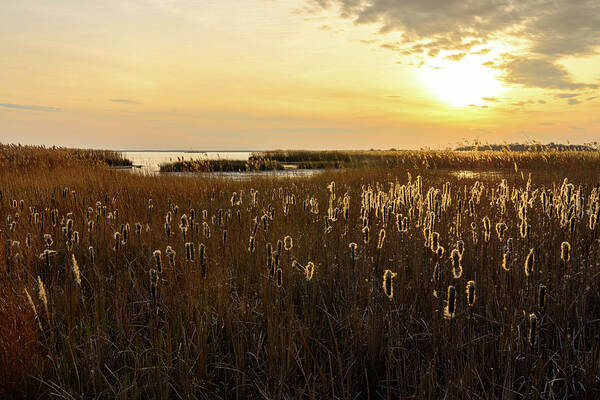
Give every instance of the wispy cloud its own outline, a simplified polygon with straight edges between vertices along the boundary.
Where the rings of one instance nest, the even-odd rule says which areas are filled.
[[[139,102],[131,99],[116,98],[114,99],[109,99],[109,101],[117,103],[128,104],[132,105],[139,104]]]
[[[59,111],[59,109],[55,107],[45,106],[31,105],[27,105],[7,103],[0,103],[0,107],[2,107],[10,109],[25,110],[30,111],[35,111],[54,112]]]

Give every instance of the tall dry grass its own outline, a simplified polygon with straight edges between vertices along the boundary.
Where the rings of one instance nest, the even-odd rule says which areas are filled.
[[[402,166],[327,172],[307,178],[255,177],[248,181],[195,176],[140,175],[97,168],[2,170],[0,174],[0,316],[0,348],[12,367],[3,366],[0,397],[96,398],[597,398],[600,392],[600,358],[599,229],[590,222],[598,213],[598,175],[586,169],[525,170],[469,175],[419,167],[419,163]],[[422,153],[422,163],[442,159],[440,155]],[[526,275],[525,265],[531,248],[536,259]],[[570,243],[569,259],[561,258],[562,242]],[[538,165],[557,162],[531,158]],[[540,302],[540,284],[544,287],[544,301]]]

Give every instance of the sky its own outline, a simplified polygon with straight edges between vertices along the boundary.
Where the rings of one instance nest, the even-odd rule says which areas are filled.
[[[179,149],[200,150],[445,148],[476,140],[485,143],[535,142],[587,143],[600,139],[600,1],[564,0],[95,0],[0,0],[0,142],[116,149]]]

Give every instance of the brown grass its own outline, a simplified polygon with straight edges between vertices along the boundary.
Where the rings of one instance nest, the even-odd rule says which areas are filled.
[[[22,383],[5,387],[4,397],[75,398],[344,398],[595,398],[600,395],[600,358],[599,229],[589,230],[587,210],[596,206],[597,190],[596,158],[586,155],[565,161],[524,154],[532,165],[563,165],[563,169],[533,171],[508,169],[503,175],[457,175],[446,170],[426,169],[421,165],[453,166],[454,155],[444,160],[441,153],[411,153],[413,162],[392,167],[327,172],[308,178],[255,177],[247,182],[197,176],[140,175],[98,168],[59,168],[0,172],[0,221],[0,291],[2,299],[1,339],[15,373],[2,363],[5,381]],[[572,204],[560,196],[564,177],[581,189],[583,212],[574,211],[575,230],[560,221]],[[282,281],[280,289],[267,267],[266,243],[276,244],[289,235],[294,246],[278,255]],[[450,256],[459,238],[465,242],[462,277],[453,279]],[[446,251],[441,257],[425,246],[423,227],[428,220]],[[482,217],[508,225],[502,243],[495,233],[484,241]],[[141,233],[129,232],[128,242],[115,249],[113,236],[127,222],[132,227],[141,222]],[[456,313],[453,319],[444,319],[445,296],[449,285],[456,286]],[[186,261],[185,241],[205,245],[205,261]],[[505,271],[501,266],[506,239],[513,237],[512,269]],[[32,295],[42,324],[41,332],[21,292],[25,286]],[[524,203],[531,232],[527,239],[519,236],[520,208]],[[79,243],[69,243],[63,229],[68,215],[79,234]],[[54,240],[49,266],[39,255],[44,250],[43,235],[50,233]],[[392,300],[384,294],[382,276],[388,268],[394,274]],[[554,192],[553,214],[541,209],[540,191]],[[527,278],[523,266],[530,247],[536,250],[535,270]],[[464,288],[469,280],[476,281],[477,301],[469,308]],[[44,282],[48,298],[48,315],[37,295],[37,276]],[[182,213],[190,217],[192,207],[196,216],[184,238],[179,226]],[[536,341],[532,347],[528,338],[531,313],[537,313]],[[162,251],[163,272],[155,280],[153,252]],[[572,244],[569,263],[559,259],[562,241]],[[536,294],[540,283],[546,286],[546,307],[539,308]],[[291,264],[315,264],[312,280]],[[406,232],[399,232],[394,223],[398,214],[409,218]],[[81,287],[75,282],[71,266],[73,254],[79,263]],[[472,165],[493,160],[484,155],[467,155]],[[169,266],[165,251],[168,245],[176,252],[174,267]],[[350,197],[348,219],[341,210],[344,193]],[[373,237],[367,245],[363,241],[362,226],[368,226]],[[356,260],[350,259],[350,242],[358,243]],[[386,239],[378,249],[377,232],[386,229]],[[166,235],[165,214],[171,211],[170,236]],[[57,226],[50,224],[50,211],[58,209]],[[431,280],[436,263],[440,266],[440,280]],[[471,222],[476,223],[478,242],[473,244]],[[497,162],[513,168],[514,156]],[[589,162],[589,168],[573,169],[569,165]],[[249,236],[254,236],[255,252],[248,251]],[[89,261],[88,246],[94,247],[95,263]],[[266,230],[261,222],[262,215],[271,215]],[[211,237],[204,237],[203,221],[210,227]],[[27,233],[32,233],[31,248],[24,247]],[[19,250],[7,246],[8,240],[20,242]],[[95,221],[93,231],[88,233],[88,219]],[[35,159],[37,154],[22,154],[23,159]],[[474,201],[473,215],[468,208],[471,197]],[[333,192],[327,188],[333,179],[336,183]],[[29,215],[39,213],[38,224]],[[372,205],[361,214],[361,205]],[[251,190],[258,191],[253,204]]]

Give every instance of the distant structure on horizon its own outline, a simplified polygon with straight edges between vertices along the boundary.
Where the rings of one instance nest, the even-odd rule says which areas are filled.
[[[598,147],[594,145],[589,145],[585,144],[581,145],[569,144],[557,144],[552,142],[547,144],[521,144],[515,143],[498,145],[500,144],[471,145],[461,146],[454,149],[457,151],[501,151],[506,150],[518,152],[560,151],[598,151]]]

